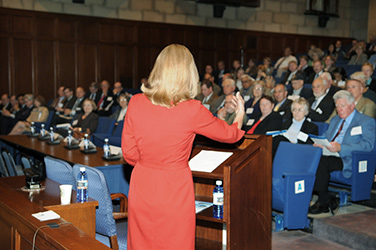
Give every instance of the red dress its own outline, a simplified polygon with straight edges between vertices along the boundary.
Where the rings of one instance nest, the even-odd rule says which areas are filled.
[[[199,101],[193,100],[182,102],[176,106],[170,108],[154,105],[144,94],[138,94],[131,98],[125,119],[122,140],[123,157],[128,163],[135,166],[132,173],[129,192],[128,223],[128,250],[177,249],[182,250],[186,249],[193,250],[195,238],[195,216],[194,191],[191,171],[188,165],[188,161],[192,147],[192,143],[197,133],[222,142],[233,143],[237,141],[243,136],[244,132],[235,126],[229,126],[225,122],[214,117]]]

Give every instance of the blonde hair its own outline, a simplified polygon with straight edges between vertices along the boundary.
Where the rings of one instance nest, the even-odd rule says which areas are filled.
[[[192,99],[197,95],[197,89],[199,78],[197,68],[192,55],[188,49],[185,46],[177,44],[171,44],[163,49],[157,58],[148,80],[148,86],[142,85],[141,89],[146,96],[153,104],[168,107],[176,106],[180,102]]]

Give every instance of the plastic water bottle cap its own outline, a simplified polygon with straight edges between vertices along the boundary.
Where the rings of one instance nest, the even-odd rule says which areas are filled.
[[[217,187],[218,186],[222,185],[222,180],[217,180],[216,183]]]
[[[84,172],[86,170],[85,167],[80,167],[80,172]]]
[[[107,142],[110,140],[107,138],[105,138],[104,141]]]

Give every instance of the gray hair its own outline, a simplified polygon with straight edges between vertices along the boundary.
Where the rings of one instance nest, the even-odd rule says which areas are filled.
[[[234,87],[236,86],[235,83],[235,81],[233,79],[229,78],[228,78],[224,80],[223,83],[228,82]]]
[[[248,80],[254,81],[256,80],[247,74],[243,74],[243,76],[242,74],[240,78],[241,80],[245,78]]]
[[[332,77],[330,73],[328,72],[324,72],[319,76],[322,78],[326,79],[327,81],[331,81],[332,79]]]
[[[345,90],[341,90],[337,92],[336,92],[333,97],[334,101],[335,102],[340,99],[345,98],[347,100],[348,104],[350,104],[354,103],[355,100],[354,99],[353,95],[349,92]]]
[[[24,100],[25,99],[29,101],[34,100],[34,98],[33,94],[25,94],[24,96]]]
[[[362,82],[363,83],[367,82],[366,81],[365,76],[363,72],[360,71],[358,72],[353,73],[350,77],[350,79],[358,80]]]
[[[307,100],[305,98],[301,97],[297,99],[292,102],[291,107],[291,112],[293,112],[294,106],[297,104],[302,105],[304,109],[304,115],[307,116],[309,112],[309,104]]]

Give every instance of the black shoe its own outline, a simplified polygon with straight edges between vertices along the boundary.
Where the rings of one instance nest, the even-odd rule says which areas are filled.
[[[339,207],[339,198],[334,196],[330,198],[329,201],[329,207],[331,211],[332,215],[336,215],[334,214],[338,211]]]
[[[318,214],[325,213],[329,212],[329,206],[328,204],[324,205],[322,205],[318,202],[315,203],[315,204],[310,207],[308,213],[311,214]]]

